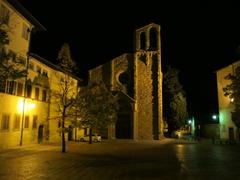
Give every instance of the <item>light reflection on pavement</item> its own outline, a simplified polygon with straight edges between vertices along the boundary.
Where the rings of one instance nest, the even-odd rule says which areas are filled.
[[[202,144],[182,143],[171,141],[167,141],[164,143],[147,143],[124,141],[117,141],[115,142],[107,142],[97,143],[90,145],[86,143],[69,143],[67,147],[68,152],[63,155],[60,151],[60,146],[43,145],[0,151],[0,179],[18,180],[19,179],[55,179],[59,180],[64,179],[70,180],[75,179],[94,179],[98,180],[113,179],[173,179],[212,179],[232,179],[240,176],[240,159],[239,146]]]

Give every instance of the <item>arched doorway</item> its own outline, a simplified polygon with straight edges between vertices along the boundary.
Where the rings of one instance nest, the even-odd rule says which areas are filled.
[[[43,139],[43,130],[44,126],[42,125],[40,125],[38,129],[38,142],[39,144],[42,143]]]
[[[116,128],[116,138],[121,139],[132,139],[133,137],[133,125],[132,110],[131,105],[129,101],[125,99],[120,99],[119,102],[119,109],[117,117]]]

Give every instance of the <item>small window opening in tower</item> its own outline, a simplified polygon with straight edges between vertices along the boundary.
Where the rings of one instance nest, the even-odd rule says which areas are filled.
[[[127,73],[125,72],[124,72],[120,74],[118,78],[120,83],[123,84],[127,84],[129,81],[129,77]]]
[[[146,37],[145,32],[142,32],[140,35],[140,49],[142,50],[146,50]]]
[[[157,50],[157,39],[158,41],[157,36],[157,32],[155,28],[151,28],[150,33],[150,46],[149,50]]]

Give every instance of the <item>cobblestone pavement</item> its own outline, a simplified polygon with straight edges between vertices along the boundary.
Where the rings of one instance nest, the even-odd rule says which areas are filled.
[[[235,145],[219,145],[203,144],[175,141],[166,139],[161,141],[147,141],[143,142],[123,141],[104,141],[100,143],[91,144],[80,142],[72,142],[67,144],[67,153],[60,153],[60,145],[54,144],[50,144],[26,146],[9,149],[0,150],[0,180],[16,180],[20,179],[43,180],[47,179],[56,180],[103,180],[146,179],[144,180],[153,179],[170,179],[168,180],[177,179],[212,179],[237,179],[240,175],[240,147]]]

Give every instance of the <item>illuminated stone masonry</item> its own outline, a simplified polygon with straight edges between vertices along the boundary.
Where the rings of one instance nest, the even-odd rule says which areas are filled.
[[[234,107],[232,101],[233,100],[228,97],[224,96],[224,93],[223,88],[230,84],[230,81],[225,79],[225,77],[229,74],[234,74],[235,69],[240,66],[240,61],[238,61],[231,64],[216,71],[217,83],[218,96],[219,114],[219,124],[218,128],[219,138],[223,139],[234,140],[239,140],[240,134],[239,130],[235,124],[232,120],[231,113],[234,109]]]
[[[162,99],[162,83],[161,60],[160,31],[160,26],[156,24],[152,23],[135,31],[135,51],[133,54],[127,53],[115,58],[109,62],[93,69],[89,71],[89,81],[94,82],[103,81],[105,84],[111,91],[118,92],[120,109],[118,113],[118,117],[115,125],[110,127],[112,130],[107,132],[112,132],[114,133],[108,134],[109,138],[131,139],[138,140],[146,140],[159,139],[163,136]]]

